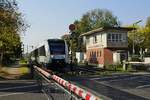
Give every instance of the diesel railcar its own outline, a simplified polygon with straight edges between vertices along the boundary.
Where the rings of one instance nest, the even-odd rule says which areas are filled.
[[[68,63],[68,48],[67,44],[64,40],[60,39],[49,39],[45,41],[36,47],[35,50],[34,49],[31,53],[31,59],[32,61],[37,63],[38,64],[42,65],[47,68],[57,69],[59,67],[64,67],[66,63],[67,65]]]

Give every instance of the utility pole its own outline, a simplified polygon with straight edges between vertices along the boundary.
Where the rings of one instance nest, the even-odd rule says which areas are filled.
[[[71,42],[72,44],[73,40],[75,34],[74,29],[75,31],[75,25],[74,24],[70,24],[69,27],[69,28],[71,35]],[[70,45],[71,54],[70,61],[71,71],[73,71],[73,64],[72,66],[73,58],[73,54],[71,46]]]
[[[135,53],[135,33],[133,33],[133,41],[132,50],[133,54],[132,55],[136,54]],[[138,21],[134,23],[133,24],[133,28],[135,28],[135,25],[136,25],[141,22],[143,21],[141,20]],[[136,30],[137,29],[135,29],[135,30]]]

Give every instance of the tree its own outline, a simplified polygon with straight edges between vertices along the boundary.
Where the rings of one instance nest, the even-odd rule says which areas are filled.
[[[74,45],[77,46],[73,48],[76,48],[73,50],[84,51],[85,51],[85,46],[82,42],[82,41],[79,37],[81,34],[92,30],[95,29],[102,27],[113,27],[120,26],[120,21],[118,21],[117,17],[113,15],[111,11],[104,9],[95,9],[93,10],[86,12],[88,13],[83,14],[83,15],[80,20],[75,20],[74,23],[76,26],[75,32],[76,34],[75,33]]]
[[[28,25],[25,22],[22,15],[18,10],[17,4],[14,0],[13,2],[8,0],[4,0],[3,3],[3,5],[0,5],[0,66],[2,66],[3,62],[3,58],[5,58],[4,56],[8,54],[13,54],[15,50],[14,48],[18,48],[20,46],[21,42],[20,37],[20,33],[23,31],[25,31]]]
[[[148,17],[146,23],[146,27],[150,27],[150,17]]]
[[[129,31],[128,37],[129,43],[128,41],[129,44],[130,53],[131,53],[131,49],[130,48],[134,48],[132,47],[133,45],[133,41],[134,43],[136,51],[135,49],[136,52],[137,50],[136,54],[139,54],[139,51],[143,51],[145,49],[149,49],[150,51],[150,44],[149,46],[150,42],[150,17],[148,17],[147,21],[145,26],[141,26],[135,25],[134,26],[132,25],[127,27],[137,28],[136,29],[130,32]]]
[[[135,26],[129,26],[131,27],[135,30],[130,31],[128,34],[128,43],[129,47],[128,45],[129,48],[130,54],[133,48],[136,52],[135,52],[137,55],[142,47],[144,49],[145,48],[144,44],[145,40],[145,33],[142,32],[144,29],[145,28],[137,25]],[[133,46],[134,44],[134,48]],[[132,53],[133,55],[133,52]]]
[[[83,15],[80,21],[77,21],[77,20],[73,23],[75,24],[79,27],[76,28],[78,28],[77,30],[81,33],[82,33],[95,29],[102,27],[111,27],[120,26],[120,21],[118,21],[117,17],[113,15],[111,11],[104,9],[96,9],[89,11]]]
[[[81,52],[85,52],[85,44],[83,44],[83,41],[80,36],[81,34],[92,30],[95,29],[102,27],[113,27],[120,26],[120,22],[118,21],[117,17],[113,15],[111,11],[104,9],[96,9],[92,10],[87,12],[88,13],[83,14],[80,20],[75,20],[73,24],[77,27],[76,28],[74,31],[75,34],[72,37],[70,34],[69,38],[64,38],[65,37],[67,36],[63,36],[63,40],[64,39],[67,40],[71,50],[72,50],[73,55],[75,55],[75,52],[79,51]]]

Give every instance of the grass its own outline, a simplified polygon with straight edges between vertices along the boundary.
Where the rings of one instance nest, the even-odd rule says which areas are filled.
[[[29,68],[25,67],[21,67],[19,70],[21,74],[26,74],[30,72]]]
[[[26,75],[30,74],[30,69],[26,66],[28,65],[21,65],[18,67],[2,67],[0,70],[0,77],[4,78],[5,79],[18,79],[23,76],[27,76]]]

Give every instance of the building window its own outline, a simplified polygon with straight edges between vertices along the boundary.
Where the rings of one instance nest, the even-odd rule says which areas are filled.
[[[110,34],[110,32],[107,36],[107,40],[110,42],[123,42],[122,38],[122,34]],[[124,39],[124,41],[125,41],[125,40]]]
[[[93,38],[93,43],[97,43],[97,37],[96,34]]]
[[[110,41],[115,42],[115,34],[112,34],[112,40]]]
[[[119,40],[119,34],[115,34],[115,39],[117,43]],[[120,35],[121,35],[121,34],[120,33]]]
[[[101,57],[101,51],[99,51],[99,57]]]
[[[89,44],[90,40],[88,36],[86,39],[86,43]]]
[[[97,50],[97,57],[99,57],[99,52]]]
[[[119,43],[120,42],[122,41],[122,37],[120,33],[118,36]]]
[[[111,34],[108,34],[107,36],[107,40],[110,41],[111,41]]]
[[[100,42],[102,42],[102,33],[100,36]]]
[[[38,51],[39,56],[46,56],[45,47],[43,46],[39,48]]]

